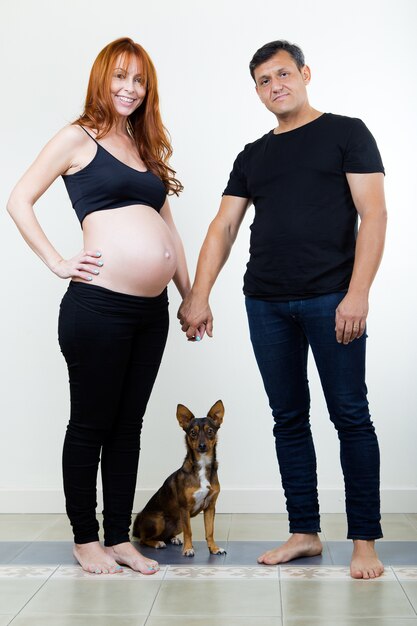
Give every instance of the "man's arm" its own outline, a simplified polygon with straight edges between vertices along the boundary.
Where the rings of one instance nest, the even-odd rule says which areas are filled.
[[[347,294],[336,309],[336,337],[338,342],[346,344],[364,334],[368,308],[368,301],[370,288],[379,266],[383,252],[385,238],[387,215],[384,194],[384,177],[382,173],[360,174],[347,173],[347,178],[354,203],[361,220],[357,238],[353,271]]]
[[[188,339],[196,337],[202,338],[204,334],[204,326],[207,333],[211,338],[213,327],[213,318],[208,301],[211,290],[221,270],[228,258],[246,211],[250,203],[250,199],[234,196],[223,196],[219,211],[210,225],[199,255],[195,279],[191,290],[180,307],[177,316]]]

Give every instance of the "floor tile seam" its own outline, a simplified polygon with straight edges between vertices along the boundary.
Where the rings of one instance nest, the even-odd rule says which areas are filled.
[[[47,583],[57,570],[59,568],[59,564],[43,582],[30,597],[23,605],[20,609],[14,616],[11,621],[10,621],[8,626],[13,623],[13,622],[33,599],[39,592]]]
[[[24,544],[18,551],[18,552],[13,554],[13,556],[3,565],[8,565],[12,563],[17,558],[28,548],[32,545],[33,542],[29,540],[29,541],[24,542]],[[8,543],[13,543],[11,542],[5,542]]]
[[[279,566],[277,567],[278,573],[278,580],[279,590],[280,602],[281,624],[283,624],[284,616],[283,596],[282,587],[281,569],[283,569]]]
[[[55,519],[51,521],[50,522],[42,531],[40,531],[32,541],[37,541],[41,536],[43,534],[46,532],[50,531],[60,520],[55,517]]]
[[[165,578],[161,579],[156,593],[155,594],[149,610],[146,616],[145,625],[152,613],[152,611],[154,607],[158,597],[160,595],[162,586],[163,586],[164,579]],[[166,572],[168,569],[168,567],[166,567]]]
[[[410,605],[413,611],[417,618],[417,606],[415,607],[412,602],[408,595],[408,594],[402,583],[402,582],[406,582],[398,577],[395,571],[394,570],[394,575],[396,578],[400,586]]]

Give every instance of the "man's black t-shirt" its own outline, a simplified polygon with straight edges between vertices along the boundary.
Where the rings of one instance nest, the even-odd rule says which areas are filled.
[[[361,173],[384,172],[382,161],[374,138],[361,120],[332,114],[326,113],[315,120],[294,130],[276,135],[271,131],[256,141],[246,146],[236,159],[224,194],[248,198],[254,202],[255,216],[251,226],[250,257],[244,279],[244,294],[258,298],[279,301],[307,298],[348,289],[353,267],[358,217],[346,178],[346,173]]]

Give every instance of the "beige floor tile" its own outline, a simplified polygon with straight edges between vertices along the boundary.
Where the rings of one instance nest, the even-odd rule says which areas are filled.
[[[11,579],[2,578],[0,582],[0,604],[1,610],[5,613],[17,613],[36,593],[43,584],[44,584],[45,580],[41,578]]]
[[[413,525],[413,526],[417,528],[417,513],[408,513],[406,514],[405,514],[407,518]]]
[[[401,584],[408,598],[412,604],[417,613],[417,580],[401,580]]]
[[[42,541],[73,541],[73,536],[72,529],[68,517],[64,514],[56,516],[56,520],[37,537],[37,540]],[[97,513],[97,517],[100,526],[99,531],[99,536],[100,540],[103,540],[102,520],[102,515]]]
[[[384,536],[382,540],[389,541],[417,541],[417,527],[407,514],[384,514],[382,517],[382,528]],[[343,514],[321,514],[321,527],[327,541],[335,541],[346,540],[347,528],[346,516]]]
[[[399,583],[381,580],[340,582],[327,580],[315,581],[294,581],[282,580],[281,587],[284,617],[322,618],[331,619],[341,618],[398,617],[417,617]]]
[[[346,540],[347,530],[347,525],[346,518],[345,514],[321,514],[321,529],[324,536],[326,540],[331,541],[337,541]]]
[[[44,530],[40,534],[37,539],[40,541],[73,541],[73,535],[70,523],[67,516],[60,516],[54,523]]]
[[[99,580],[95,578],[87,579],[49,580],[39,592],[27,605],[21,613],[25,618],[28,614],[57,613],[64,615],[76,614],[137,615],[147,615],[159,590],[160,582],[140,579],[134,580]]]
[[[336,622],[334,618],[328,619],[321,617],[315,619],[311,617],[296,617],[284,619],[283,626],[337,626],[363,626],[416,626],[417,622],[417,617],[414,619],[400,619],[397,617],[387,617],[389,618],[380,617],[360,618],[359,620],[356,618],[338,617]]]
[[[394,541],[417,541],[417,528],[407,516],[406,514],[382,514],[382,528],[384,536],[383,540]]]
[[[278,581],[265,580],[209,581],[195,580],[197,581],[167,581],[162,583],[160,592],[153,607],[151,615],[156,617],[169,616],[191,616],[196,615],[210,617],[216,616],[221,617],[232,616],[279,617],[281,613],[279,585]]]
[[[0,541],[29,541],[38,539],[39,535],[54,524],[58,520],[58,515],[28,514],[2,514],[0,517]]]
[[[146,626],[282,626],[282,621],[280,617],[239,617],[229,616],[224,618],[214,617],[204,617],[194,616],[188,617],[182,616],[178,617],[170,616],[165,617],[150,617],[146,623]]]
[[[137,615],[133,616],[116,616],[83,614],[73,615],[64,615],[57,613],[49,613],[47,614],[28,614],[25,616],[18,616],[12,621],[13,626],[105,626],[144,626],[146,621],[146,616]]]
[[[289,535],[288,521],[286,514],[233,514],[231,524],[229,536],[229,541],[281,541],[287,539]]]

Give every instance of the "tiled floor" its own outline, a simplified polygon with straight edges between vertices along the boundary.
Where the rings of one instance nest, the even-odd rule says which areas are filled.
[[[181,548],[173,546],[156,553],[162,569],[154,576],[144,576],[126,569],[121,575],[97,576],[85,573],[75,563],[71,553],[71,536],[66,517],[58,515],[0,515],[0,626],[108,626],[295,626],[417,626],[417,514],[385,515],[383,519],[385,539],[378,542],[378,551],[387,568],[381,580],[355,581],[349,577],[350,542],[345,540],[344,515],[322,515],[323,556],[310,559],[301,559],[279,567],[258,566],[255,558],[264,550],[287,538],[287,523],[284,515],[216,515],[216,539],[228,554],[217,557],[209,555],[205,544],[202,515],[193,520],[193,534],[196,555],[192,560],[181,556]],[[155,557],[155,550],[143,549],[147,553]]]

